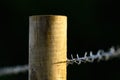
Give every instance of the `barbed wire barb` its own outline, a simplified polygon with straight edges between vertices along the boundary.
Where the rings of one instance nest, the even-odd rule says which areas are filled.
[[[88,52],[85,52],[83,57],[80,57],[77,52],[76,57],[74,57],[71,53],[71,59],[67,59],[66,61],[63,62],[67,62],[67,65],[75,63],[79,65],[82,63],[88,63],[86,62],[94,63],[92,62],[97,61],[98,62],[102,60],[106,61],[110,59],[119,57],[120,59],[120,48],[116,48],[118,49],[116,51],[114,47],[112,47],[108,50],[110,51],[105,52],[105,51],[101,49],[97,51],[98,52],[94,55],[92,51],[91,50],[88,55]],[[14,74],[18,74],[19,73],[28,71],[29,67],[28,69],[29,66],[27,64],[22,66],[8,67],[4,68],[0,68],[0,76]]]
[[[104,60],[106,61],[112,58],[115,58],[120,57],[120,49],[119,47],[116,51],[114,47],[112,47],[108,50],[110,51],[105,52],[105,51],[101,49],[97,51],[98,52],[94,55],[92,51],[90,51],[89,56],[87,52],[86,51],[83,57],[79,57],[78,53],[77,55],[76,53],[76,57],[73,57],[72,53],[71,55],[71,59],[69,59],[67,60],[68,66],[70,64],[77,63],[79,65],[82,63],[91,62],[91,63],[95,61],[96,59],[98,63],[99,61]]]

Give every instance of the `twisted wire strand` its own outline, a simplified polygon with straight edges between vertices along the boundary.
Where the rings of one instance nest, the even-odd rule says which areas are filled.
[[[18,66],[12,67],[0,68],[0,76],[8,75],[13,74],[18,74],[19,73],[28,71],[28,65],[24,65],[22,66]]]
[[[75,63],[79,65],[82,63],[84,63],[91,62],[91,63],[95,61],[96,59],[99,63],[99,61],[104,60],[106,61],[110,59],[120,57],[120,49],[119,47],[116,51],[114,47],[112,47],[108,50],[110,51],[105,52],[104,50],[97,50],[99,51],[95,54],[97,55],[93,55],[93,53],[91,50],[88,56],[88,54],[86,51],[83,57],[79,57],[79,56],[77,53],[76,57],[73,57],[72,53],[71,55],[71,59],[67,59],[67,60],[63,62],[67,62],[67,65]],[[8,75],[13,74],[18,74],[19,73],[28,71],[28,65],[27,64],[22,66],[8,67],[4,68],[0,68],[0,76]]]
[[[96,55],[93,55],[93,53],[91,50],[88,56],[88,54],[86,51],[83,57],[79,57],[78,53],[76,56],[76,57],[75,59],[71,53],[71,59],[67,59],[68,66],[70,64],[77,63],[79,66],[83,61],[83,63],[90,62],[92,63],[93,62],[96,60],[99,62],[99,61],[104,60],[106,61],[112,58],[120,57],[120,49],[119,47],[116,51],[114,47],[111,47],[108,52],[106,52],[103,50],[98,50]]]

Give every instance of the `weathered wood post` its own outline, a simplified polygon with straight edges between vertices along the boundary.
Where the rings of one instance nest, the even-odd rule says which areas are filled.
[[[66,62],[65,62],[67,59],[66,53],[67,49],[67,18],[66,16],[54,15],[38,15],[36,16],[30,16],[29,19],[29,80],[66,80]]]

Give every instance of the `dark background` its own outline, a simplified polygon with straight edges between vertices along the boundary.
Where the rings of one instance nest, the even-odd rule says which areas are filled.
[[[91,49],[94,53],[99,49],[103,49],[107,51],[111,46],[116,46],[120,45],[120,36],[119,38],[120,31],[120,27],[119,29],[120,24],[119,22],[120,20],[119,3],[114,0],[115,1],[109,0],[1,0],[0,3],[0,55],[0,67],[20,65],[28,64],[28,46],[29,20],[29,16],[34,15],[46,15],[52,14],[59,15],[66,15],[68,18],[68,50],[67,55],[68,53],[68,58],[70,58],[70,53],[74,55],[78,53],[81,56],[83,56],[84,52],[87,51],[89,52]],[[104,80],[120,80],[120,68],[119,64],[120,64],[119,59],[111,59],[113,60],[106,61],[102,61],[98,63],[97,62],[93,63],[88,63],[79,65],[79,66],[75,64],[71,65],[68,66],[68,79],[66,80],[99,80],[97,79]],[[0,77],[0,80],[28,80],[28,74],[27,72],[25,73],[21,73],[17,75],[12,75],[4,76]]]

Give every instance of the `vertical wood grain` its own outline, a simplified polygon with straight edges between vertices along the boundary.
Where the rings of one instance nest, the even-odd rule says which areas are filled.
[[[66,62],[65,62],[67,59],[66,52],[67,54],[67,18],[66,16],[56,15],[38,15],[36,16],[30,16],[29,19],[29,80],[66,80]]]

